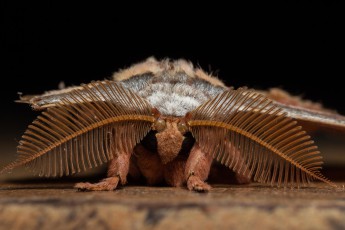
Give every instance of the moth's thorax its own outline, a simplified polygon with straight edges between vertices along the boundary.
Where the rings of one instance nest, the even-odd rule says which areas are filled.
[[[184,140],[183,131],[181,133],[181,124],[184,124],[182,119],[175,117],[165,117],[163,116],[158,118],[156,123],[155,123],[153,128],[157,131],[156,135],[157,143],[157,152],[160,157],[163,164],[165,164],[171,161],[176,158],[181,150],[183,141]]]
[[[149,59],[145,62],[134,66],[115,75],[114,78],[115,81],[121,81],[124,87],[129,88],[141,97],[146,99],[151,105],[159,110],[161,114],[169,116],[185,116],[186,113],[192,111],[205,102],[222,92],[226,89],[225,85],[216,78],[208,75],[200,69],[194,68],[192,64],[182,60],[180,60],[173,62],[166,61],[158,62],[153,59]]]

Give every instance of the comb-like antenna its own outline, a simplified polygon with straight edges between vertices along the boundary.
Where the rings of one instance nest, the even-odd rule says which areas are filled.
[[[326,178],[320,173],[321,165],[323,164],[321,155],[314,143],[306,133],[298,126],[296,121],[286,117],[285,113],[277,106],[264,96],[251,90],[243,89],[226,91],[197,108],[188,115],[188,124],[193,135],[203,150],[209,154],[213,154],[214,158],[224,164],[238,173],[251,176],[256,181],[273,185],[282,186],[299,186],[304,185],[314,179],[322,181],[336,188],[336,185]],[[241,154],[241,160],[237,157],[233,160],[238,150]]]
[[[129,90],[124,88],[118,83],[107,81],[85,84],[82,89],[74,90],[66,94],[59,104],[43,112],[27,129],[19,143],[18,150],[19,155],[17,160],[2,169],[0,173],[7,171],[19,166],[24,165],[28,166],[33,169],[41,175],[50,176],[58,176],[67,175],[82,171],[88,168],[94,167],[108,161],[120,152],[125,152],[130,154],[135,144],[139,142],[149,131],[152,123],[155,119],[152,115],[152,109],[149,103]]]

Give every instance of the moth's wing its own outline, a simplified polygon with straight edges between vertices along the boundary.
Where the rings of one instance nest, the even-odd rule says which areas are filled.
[[[277,106],[283,108],[289,118],[290,117],[299,120],[303,124],[309,127],[313,130],[313,129],[333,131],[334,130],[338,131],[345,132],[345,117],[334,112],[330,112],[321,110],[317,110],[305,108],[298,106],[282,104],[283,103],[276,102]]]
[[[255,181],[280,186],[298,186],[303,185],[314,179],[320,180],[333,186],[336,186],[320,173],[321,165],[323,164],[321,155],[314,143],[302,128],[291,118],[287,116],[283,109],[261,94],[257,92],[245,89],[239,89],[226,91],[205,103],[187,115],[189,128],[196,140],[204,151],[208,154],[212,154],[215,159],[238,173],[251,176]],[[235,157],[236,151],[240,151],[241,158]]]
[[[83,87],[81,86],[72,86],[74,87],[69,87],[64,89],[48,91],[40,95],[28,95],[20,96],[19,100],[16,100],[17,103],[20,103],[29,104],[33,109],[38,110],[43,110],[50,107],[53,107],[61,103],[61,100],[69,96],[69,93],[76,90],[83,91]]]
[[[304,126],[309,130],[315,130],[338,131],[345,132],[345,117],[332,110],[327,109],[323,107],[320,103],[313,102],[309,100],[305,100],[300,97],[291,95],[285,91],[275,88],[273,88],[268,91],[259,91],[264,95],[275,102],[278,106],[284,109],[288,116],[297,120]]]
[[[154,120],[151,107],[149,103],[129,90],[114,82],[106,81],[92,83],[85,85],[80,89],[66,93],[65,97],[61,99],[59,103],[43,112],[28,128],[23,135],[18,147],[18,156],[17,160],[5,167],[1,172],[10,170],[18,166],[25,165],[30,167],[36,171],[41,175],[50,176],[58,176],[67,175],[82,171],[104,163],[111,159],[117,154],[130,154],[133,148],[149,131]]]

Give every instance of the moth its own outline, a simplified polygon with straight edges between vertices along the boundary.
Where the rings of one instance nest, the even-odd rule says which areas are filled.
[[[77,183],[74,187],[80,190],[115,190],[118,186],[126,184],[128,175],[134,178],[144,177],[148,185],[164,183],[176,187],[185,186],[190,190],[207,193],[212,187],[206,182],[212,168],[217,167],[217,162],[224,165],[235,173],[239,182],[248,184],[251,180],[280,187],[298,187],[307,185],[310,181],[318,180],[336,188],[334,183],[321,174],[322,158],[317,147],[298,122],[329,126],[341,129],[345,127],[345,119],[340,115],[322,108],[321,105],[301,100],[279,90],[265,92],[242,88],[234,89],[226,86],[219,80],[184,60],[166,60],[158,61],[151,57],[143,62],[118,72],[111,80],[97,81],[84,85],[48,92],[42,95],[21,97],[19,102],[28,103],[35,109],[43,111],[33,123],[28,127],[19,143],[17,160],[4,167],[1,172],[9,171],[18,166],[27,166],[42,176],[53,177],[75,174],[108,162],[107,177],[97,183]]]

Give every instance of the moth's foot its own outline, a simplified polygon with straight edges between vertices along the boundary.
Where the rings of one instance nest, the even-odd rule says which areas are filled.
[[[249,184],[251,181],[250,177],[248,177],[242,174],[236,173],[235,178],[236,176],[236,182],[239,184]]]
[[[187,186],[189,190],[199,192],[207,192],[211,190],[211,186],[206,183],[207,182],[202,181],[199,177],[195,176],[190,176],[187,182]]]
[[[89,183],[87,182],[83,183],[79,183],[75,184],[74,188],[78,189],[78,191],[112,191],[116,189],[119,182],[119,177],[115,176],[117,177],[112,177],[106,178],[101,181],[97,183]]]

